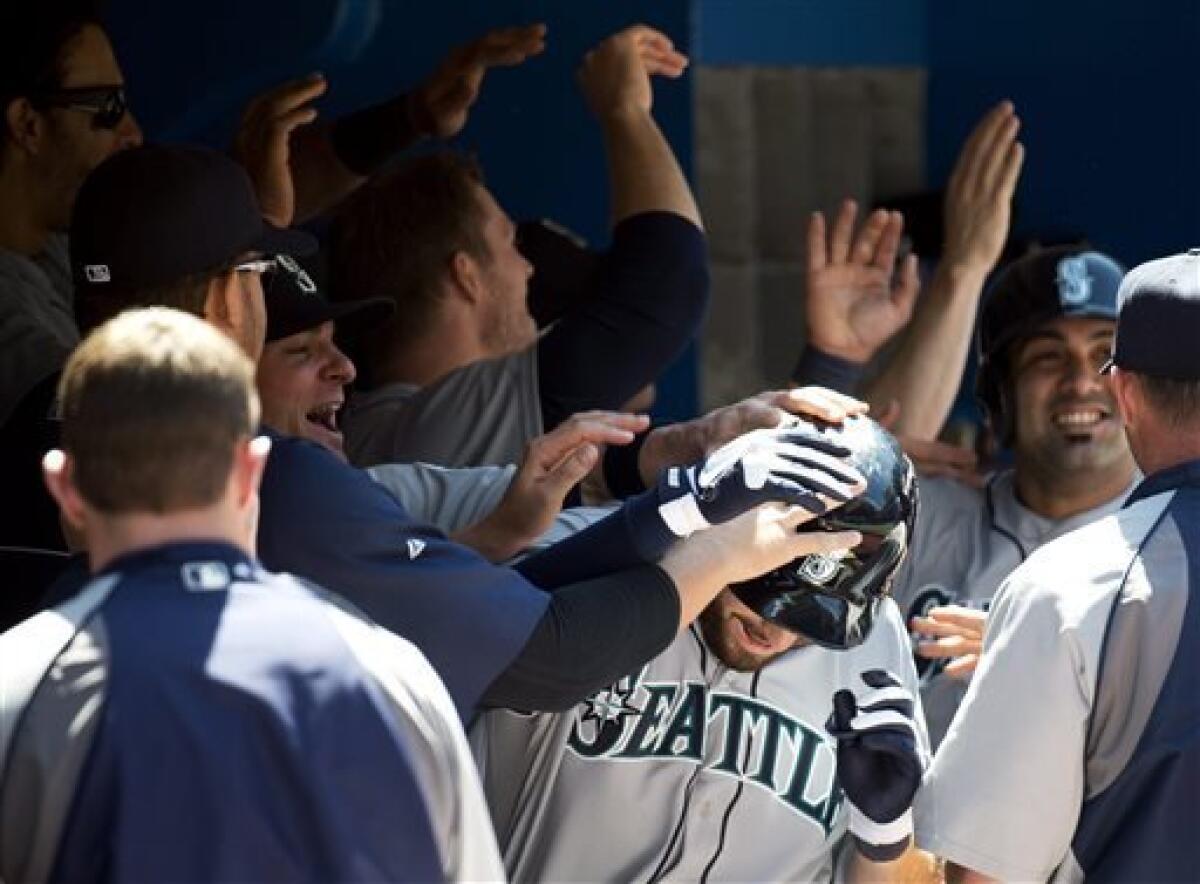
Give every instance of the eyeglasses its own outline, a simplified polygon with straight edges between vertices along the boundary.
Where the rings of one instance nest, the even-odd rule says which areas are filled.
[[[98,86],[94,87],[75,87],[59,89],[36,96],[34,100],[35,106],[68,108],[92,114],[92,126],[96,129],[115,129],[125,117],[129,108],[127,97],[123,86]]]
[[[231,269],[238,272],[252,272],[260,274],[267,274],[279,269],[279,262],[277,258],[264,258],[243,262],[236,265]]]

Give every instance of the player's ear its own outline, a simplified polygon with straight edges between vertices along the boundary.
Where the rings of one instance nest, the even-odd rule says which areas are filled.
[[[74,481],[74,465],[69,455],[58,449],[53,449],[44,456],[42,464],[45,485],[59,507],[63,520],[77,535],[83,533],[86,510],[84,500]]]
[[[1116,367],[1112,367],[1108,375],[1109,381],[1123,424],[1127,427],[1136,427],[1142,418],[1143,409],[1141,391],[1136,378]]]
[[[472,306],[477,305],[484,297],[484,287],[482,268],[474,256],[464,250],[458,250],[451,256],[449,274],[454,293]]]
[[[250,502],[251,498],[257,496],[271,446],[271,440],[265,436],[259,436],[239,443],[235,452],[232,481],[234,485],[235,500],[239,509],[246,507]]]

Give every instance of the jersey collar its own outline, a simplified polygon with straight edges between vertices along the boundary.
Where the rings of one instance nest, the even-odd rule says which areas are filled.
[[[1200,486],[1200,459],[1195,459],[1159,471],[1145,478],[1132,493],[1125,503],[1126,507],[1140,500],[1174,489],[1185,486]]]
[[[180,565],[191,562],[219,561],[229,566],[244,565],[255,570],[259,567],[256,562],[232,544],[217,540],[199,540],[174,542],[128,552],[113,559],[96,575],[142,568],[153,565]]]

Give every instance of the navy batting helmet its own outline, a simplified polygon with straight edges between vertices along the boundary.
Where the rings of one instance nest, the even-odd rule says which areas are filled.
[[[862,643],[870,632],[896,571],[906,554],[915,524],[918,500],[914,469],[895,438],[868,417],[852,417],[839,426],[811,426],[814,433],[835,440],[852,451],[847,461],[862,473],[868,484],[862,495],[806,525],[800,530],[856,530],[864,536],[859,546],[836,555],[807,555],[767,574],[732,586],[734,594],[757,614],[820,645],[833,649],[849,649]]]
[[[1012,345],[1026,337],[1040,326],[1059,317],[1092,317],[1116,320],[1117,292],[1125,271],[1113,258],[1081,246],[1061,246],[1038,251],[1013,262],[998,277],[982,306],[978,326],[976,396],[1000,442],[1006,446],[1012,443],[1014,432],[1008,357]]]

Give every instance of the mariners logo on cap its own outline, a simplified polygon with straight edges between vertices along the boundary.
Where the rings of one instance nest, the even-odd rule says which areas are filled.
[[[1056,278],[1060,302],[1064,306],[1076,306],[1087,303],[1091,299],[1093,279],[1089,273],[1086,258],[1080,254],[1062,259],[1058,264]]]
[[[289,255],[281,254],[275,257],[278,264],[285,272],[290,274],[299,290],[307,294],[316,294],[317,286],[304,268]]]
[[[821,585],[828,583],[838,571],[839,559],[819,554],[814,554],[806,557],[799,570],[799,575],[810,583]]]

